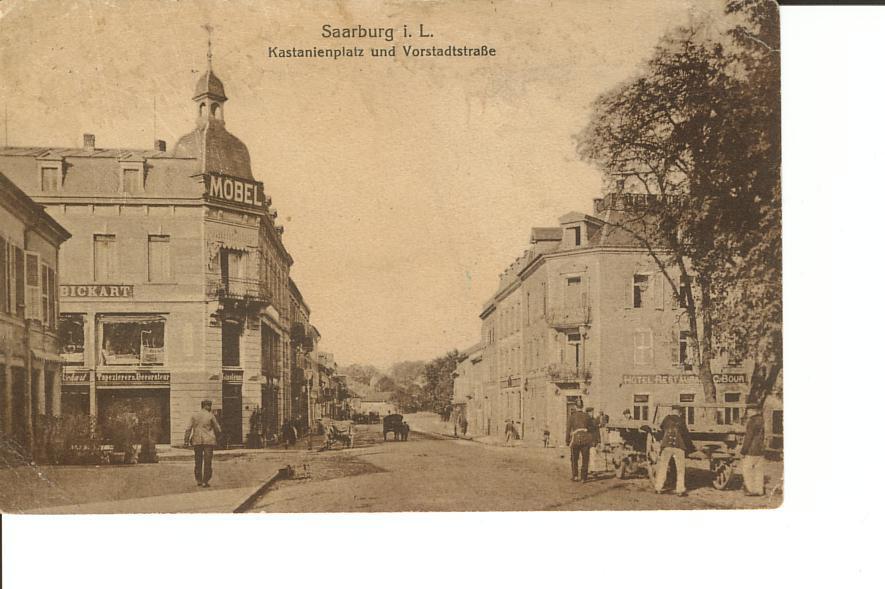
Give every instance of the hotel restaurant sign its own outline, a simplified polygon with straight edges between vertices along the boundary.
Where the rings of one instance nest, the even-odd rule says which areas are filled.
[[[646,375],[624,374],[622,380],[622,384],[631,385],[670,384],[684,385],[687,384],[700,384],[700,379],[698,375],[692,374],[652,374]],[[747,384],[748,380],[746,374],[728,374],[718,373],[713,375],[713,381],[717,384]]]
[[[237,178],[215,173],[208,173],[203,175],[204,183],[206,191],[205,195],[208,200],[241,206],[252,209],[264,210],[266,206],[263,190],[263,184],[259,182]]]

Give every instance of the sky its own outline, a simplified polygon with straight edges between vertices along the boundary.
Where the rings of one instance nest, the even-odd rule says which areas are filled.
[[[9,145],[78,146],[84,133],[95,133],[97,147],[150,148],[156,135],[170,146],[195,126],[194,83],[206,67],[206,23],[213,26],[213,69],[226,86],[226,127],[249,147],[254,177],[263,182],[285,228],[284,241],[295,261],[291,273],[312,309],[311,319],[322,335],[320,348],[333,353],[338,364],[365,363],[383,367],[402,360],[429,359],[453,349],[465,349],[479,340],[481,306],[496,290],[499,273],[528,248],[530,227],[554,225],[568,211],[590,212],[601,187],[600,173],[577,157],[574,137],[588,122],[592,99],[633,75],[664,31],[721,6],[718,0],[648,2],[644,0],[319,2],[130,0],[110,2],[7,0],[0,5],[0,106],[5,107]],[[397,46],[397,56],[338,59],[272,58],[267,48],[383,47]],[[401,47],[449,46],[494,46],[497,55],[483,58],[406,57]],[[395,40],[322,38],[323,27],[394,27]],[[416,38],[420,23],[433,38]],[[405,23],[414,36],[405,40],[400,33]]]

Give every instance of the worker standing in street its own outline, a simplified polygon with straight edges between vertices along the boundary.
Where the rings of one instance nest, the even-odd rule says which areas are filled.
[[[741,464],[745,490],[745,494],[749,496],[759,496],[764,495],[764,422],[763,417],[757,406],[749,406],[747,410],[748,417],[745,436],[740,452],[742,456]]]
[[[586,412],[577,410],[570,415],[567,428],[566,442],[570,449],[572,480],[573,482],[587,481],[590,452],[590,448],[594,445],[594,438],[591,431],[596,427],[591,413],[592,409],[588,407]],[[581,460],[580,478],[578,471],[578,460],[579,456]]]
[[[662,435],[661,452],[656,471],[654,485],[656,494],[662,493],[671,459],[675,462],[677,476],[676,485],[676,493],[681,496],[687,495],[685,484],[685,456],[695,451],[688,429],[682,416],[680,406],[675,405],[670,408],[670,413],[663,420],[660,425]]]

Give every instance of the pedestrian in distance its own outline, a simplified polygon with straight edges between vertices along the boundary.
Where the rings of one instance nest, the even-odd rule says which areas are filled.
[[[505,445],[510,447],[513,436],[515,429],[511,420],[506,420],[505,425]]]
[[[283,425],[282,432],[282,438],[286,449],[289,449],[290,444],[294,445],[297,440],[297,432],[291,420],[286,420]]]
[[[592,409],[588,407],[586,411],[576,410],[570,415],[567,428],[566,442],[570,449],[572,481],[578,482],[587,480],[590,454],[590,450],[594,443],[594,438],[591,432],[595,427],[595,423],[591,414]],[[579,456],[581,460],[580,477],[578,470],[578,462]]]
[[[741,464],[744,483],[745,494],[749,496],[759,496],[764,495],[764,422],[763,417],[758,407],[750,406],[747,410],[748,419],[747,419],[745,436],[740,452],[742,456]]]
[[[464,416],[463,412],[460,416],[459,423],[461,431],[461,435],[466,437],[466,435],[468,428],[468,421],[465,414]]]
[[[550,435],[549,426],[545,425],[543,432],[543,438],[544,448],[548,448],[549,446]]]
[[[209,482],[212,477],[212,463],[214,450],[217,443],[217,438],[221,433],[221,429],[212,411],[212,400],[203,400],[201,404],[201,410],[193,415],[185,432],[185,446],[193,446],[195,466],[194,475],[198,486],[209,487]]]
[[[670,413],[663,420],[660,425],[662,434],[661,451],[655,474],[654,488],[656,493],[662,493],[671,460],[675,463],[676,473],[676,493],[681,496],[687,495],[685,484],[685,456],[695,451],[689,432],[681,413],[681,408],[677,405],[670,407]]]

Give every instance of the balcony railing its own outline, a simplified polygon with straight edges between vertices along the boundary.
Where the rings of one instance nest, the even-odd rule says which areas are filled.
[[[581,307],[549,309],[546,316],[548,324],[552,327],[557,328],[564,328],[585,326],[591,324],[591,310],[589,306],[583,306]]]
[[[261,303],[266,303],[270,302],[271,298],[266,288],[257,279],[229,278],[210,281],[208,286],[209,296],[220,300],[253,301]]]
[[[549,365],[546,373],[552,382],[590,382],[592,375],[590,366],[579,366],[559,364]]]

